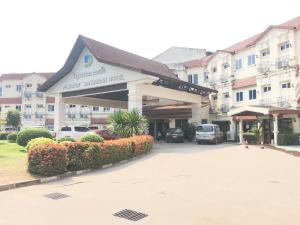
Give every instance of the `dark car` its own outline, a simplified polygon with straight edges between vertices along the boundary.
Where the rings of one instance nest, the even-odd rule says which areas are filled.
[[[180,128],[169,128],[166,133],[166,142],[184,142],[184,133],[182,129]]]
[[[119,135],[113,134],[107,130],[99,130],[95,132],[100,135],[102,137],[103,137],[104,140],[114,140],[119,138],[121,138],[117,136]]]

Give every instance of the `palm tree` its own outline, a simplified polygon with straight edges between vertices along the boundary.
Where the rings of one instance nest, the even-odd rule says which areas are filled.
[[[127,112],[119,110],[110,115],[109,120],[109,130],[114,133],[121,136],[122,137],[129,137],[142,134],[146,132],[148,128],[148,121],[146,117],[141,114],[140,113],[137,109],[132,110]]]

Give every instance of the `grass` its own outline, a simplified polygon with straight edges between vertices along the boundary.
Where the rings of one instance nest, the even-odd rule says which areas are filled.
[[[18,144],[14,143],[10,143],[6,141],[0,141],[0,185],[5,184],[28,180],[35,178],[27,171],[27,153],[24,147],[18,145]]]

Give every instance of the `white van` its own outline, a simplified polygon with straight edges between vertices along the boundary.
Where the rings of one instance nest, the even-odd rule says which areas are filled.
[[[213,124],[201,124],[203,125],[199,125],[196,130],[196,140],[197,144],[200,144],[202,142],[207,142],[217,144],[223,141],[223,134],[220,130],[219,125]]]

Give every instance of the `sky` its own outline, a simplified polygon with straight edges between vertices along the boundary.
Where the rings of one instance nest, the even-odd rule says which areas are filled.
[[[225,48],[242,40],[263,31],[270,25],[274,25],[284,22],[300,15],[300,0],[275,1],[267,0],[253,0],[249,1],[235,0],[153,0],[149,1],[143,0],[30,0],[0,0],[0,73],[25,72],[55,72],[62,67],[77,37],[81,34],[99,41],[148,58],[154,57],[172,46],[176,46],[196,48],[204,48],[210,51]]]

